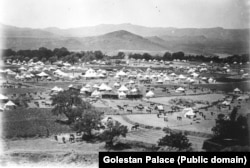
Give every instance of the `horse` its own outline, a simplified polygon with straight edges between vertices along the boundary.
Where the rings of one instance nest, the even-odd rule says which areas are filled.
[[[137,130],[139,128],[139,124],[135,124],[135,125],[131,127],[131,130]]]
[[[131,112],[132,115],[133,110],[131,109],[127,109],[127,112]]]
[[[177,120],[182,120],[182,117],[181,116],[177,116]]]

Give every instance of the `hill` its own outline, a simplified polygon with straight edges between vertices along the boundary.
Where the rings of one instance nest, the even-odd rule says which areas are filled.
[[[14,37],[12,36],[2,37],[2,40],[5,41],[5,48],[10,48],[15,50],[24,49],[36,49],[41,47],[45,47],[51,49],[61,47],[65,47],[71,50],[102,50],[106,51],[121,50],[134,50],[157,51],[166,50],[159,45],[147,39],[132,33],[122,30],[98,36],[84,37],[78,38],[80,37],[63,37],[55,35],[50,38],[45,36],[46,34],[40,39],[39,35],[33,32],[28,34],[23,34],[27,36],[20,36]]]
[[[147,27],[129,24],[116,24],[118,25],[107,24],[97,25],[97,26],[63,29],[53,27],[42,29],[21,28],[12,26],[1,25],[0,29],[2,32],[1,40],[5,40],[5,44],[4,48],[11,48],[16,50],[21,49],[35,49],[40,47],[44,47],[52,49],[58,47],[65,47],[71,50],[102,50],[115,51],[119,50],[150,51],[172,51],[170,52],[183,51],[186,53],[205,54],[211,55],[216,54],[241,54],[249,52],[249,29],[226,29],[218,27],[216,28],[204,28],[200,29],[196,28],[175,28]]]

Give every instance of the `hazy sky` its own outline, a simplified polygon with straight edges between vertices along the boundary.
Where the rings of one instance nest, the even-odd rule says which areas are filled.
[[[42,28],[49,27],[56,27],[65,28],[87,26],[91,26],[101,24],[112,24],[129,23],[146,26],[155,27],[177,27],[181,28],[188,27],[198,28],[205,27],[243,28],[249,27],[249,0],[1,0],[0,5],[2,9],[0,9],[0,22],[4,24],[22,27]]]

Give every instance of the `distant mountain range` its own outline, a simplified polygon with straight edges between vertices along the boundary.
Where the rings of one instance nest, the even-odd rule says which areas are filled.
[[[237,54],[248,53],[249,49],[249,29],[224,29],[219,27],[217,28],[203,28],[199,29],[195,28],[167,28],[147,27],[129,24],[120,24],[116,25],[108,24],[104,24],[96,26],[65,29],[54,28],[36,29],[15,27],[1,24],[0,27],[0,31],[2,32],[1,39],[4,40],[4,48],[11,48],[15,50],[24,49],[36,49],[40,47],[44,47],[52,49],[60,47],[65,47],[71,50],[92,50],[115,51],[138,51],[153,52],[157,51],[161,52],[168,51],[174,52],[179,51],[184,51],[185,53],[204,54]]]

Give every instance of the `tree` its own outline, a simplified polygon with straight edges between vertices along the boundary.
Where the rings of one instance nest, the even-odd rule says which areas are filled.
[[[87,139],[91,139],[93,138],[93,134],[92,131],[94,130],[98,130],[101,124],[101,118],[102,114],[99,112],[92,109],[93,110],[84,111],[84,112],[81,117],[75,123],[73,127],[73,131],[74,130],[78,132],[84,132],[86,136]]]
[[[180,60],[184,59],[185,55],[183,52],[177,52],[172,54],[173,59],[180,59]]]
[[[191,143],[189,143],[189,141],[187,137],[181,133],[175,133],[171,131],[167,130],[163,130],[168,134],[166,136],[160,139],[159,138],[158,145],[159,146],[167,146],[171,148],[176,148],[180,150],[186,150],[190,148],[191,147]]]
[[[96,51],[94,52],[96,59],[100,60],[103,59],[104,56],[102,52],[100,51]]]
[[[171,53],[167,52],[163,55],[163,60],[168,61],[172,61],[173,60],[172,57]]]
[[[79,58],[77,54],[73,53],[73,54],[65,56],[63,59],[63,61],[68,62],[74,65],[75,63],[79,61]]]
[[[212,130],[214,134],[214,139],[219,139],[223,140],[226,139],[230,139],[237,140],[240,146],[246,144],[247,140],[247,133],[248,135],[247,128],[247,118],[241,115],[236,118],[236,111],[237,110],[233,109],[230,119],[219,118],[216,120],[216,124],[212,129]]]
[[[106,142],[106,147],[109,148],[113,148],[114,146],[114,140],[120,136],[126,137],[126,135],[128,131],[127,126],[121,125],[119,122],[115,121],[116,122],[110,121],[107,125],[108,128],[101,134],[101,138]]]
[[[84,110],[92,108],[91,107],[91,105],[89,103],[85,102],[80,98],[79,91],[73,90],[65,90],[67,91],[60,92],[56,95],[52,96],[52,104],[54,107],[52,110],[52,114],[55,115],[61,115],[63,114],[69,119],[65,122],[60,122],[66,124],[68,124],[69,125],[73,123],[77,117],[81,117],[81,116],[84,111]]]
[[[125,55],[124,52],[118,52],[117,57],[119,59],[124,59]]]
[[[50,63],[52,64],[58,60],[57,56],[53,56],[49,58]]]

